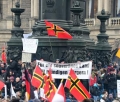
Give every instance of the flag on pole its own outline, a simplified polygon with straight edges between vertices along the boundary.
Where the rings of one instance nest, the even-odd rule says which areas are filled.
[[[51,67],[48,71],[48,75],[52,84],[53,84],[53,87],[55,91],[57,90],[55,85],[54,84],[52,76],[52,72]]]
[[[63,80],[62,80],[58,88],[58,90],[57,90],[55,95],[52,101],[53,102],[66,102],[65,97],[66,99],[65,94],[63,83]]]
[[[13,88],[12,83],[11,84],[11,99],[13,95],[15,98],[16,96],[16,94]]]
[[[60,39],[72,39],[72,36],[66,31],[59,26],[47,21],[45,21],[46,26],[47,30],[49,36],[55,36]]]
[[[25,68],[25,76],[26,90],[26,100],[28,101],[30,99],[34,99],[35,97],[34,93],[34,89],[31,83],[31,81],[27,70]]]
[[[42,70],[38,67],[40,66],[36,66],[36,67],[33,74],[31,82],[34,87],[39,88],[41,87],[42,88],[44,84],[44,78]]]
[[[3,47],[2,48],[1,59],[5,64],[7,62],[7,58],[5,50],[5,43]]]
[[[54,89],[55,86],[51,81],[48,75],[46,82],[45,83],[44,89],[44,93],[46,97],[48,100],[48,101],[52,102],[54,96],[56,92]]]
[[[85,99],[89,99],[90,97],[90,95],[88,91],[87,90],[80,81],[77,77],[74,71],[74,70],[71,69],[69,73],[68,79],[66,80],[65,87],[67,87],[68,88],[70,93],[79,101],[81,101]]]
[[[116,54],[117,57],[120,58],[120,48],[119,48]]]

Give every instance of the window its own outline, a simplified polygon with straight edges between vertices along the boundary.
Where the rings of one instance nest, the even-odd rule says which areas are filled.
[[[2,1],[0,0],[0,19],[2,19]]]
[[[111,15],[114,17],[120,17],[120,0],[111,0],[112,7],[111,8]]]
[[[89,18],[94,18],[96,14],[98,11],[98,0],[89,0]]]

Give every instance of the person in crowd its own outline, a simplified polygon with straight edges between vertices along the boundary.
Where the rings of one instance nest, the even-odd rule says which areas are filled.
[[[102,75],[102,79],[104,90],[107,90],[108,92],[108,85],[107,74],[107,70],[105,69],[103,69]]]
[[[2,78],[4,79],[5,78],[6,70],[4,63],[1,63],[0,68],[0,73]]]
[[[21,91],[21,82],[19,77],[16,78],[15,86],[13,87],[15,92],[20,91]]]
[[[56,59],[56,63],[59,63],[60,60],[58,59]]]
[[[21,67],[22,69],[22,61],[20,60],[18,60],[17,69],[16,74],[17,72],[16,77],[18,77],[22,76]]]
[[[110,70],[114,69],[113,68],[113,64],[111,63],[110,63],[107,69],[107,73],[110,73]]]
[[[106,91],[104,91],[102,95],[102,99],[101,97],[100,102],[106,102],[107,100],[108,92]]]
[[[107,102],[113,102],[114,99],[112,94],[109,94]]]
[[[117,80],[116,76],[115,69],[111,69],[109,74],[107,76],[108,84],[109,94],[113,94],[113,97],[116,98],[117,88]]]
[[[15,86],[14,77],[12,75],[7,82],[6,80],[7,90],[8,95],[10,95],[11,85],[12,83],[13,88]]]
[[[25,81],[22,82],[21,93],[21,99],[24,100],[25,99],[25,95],[26,89]]]

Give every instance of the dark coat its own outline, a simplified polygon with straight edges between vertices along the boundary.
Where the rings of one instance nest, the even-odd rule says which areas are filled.
[[[17,91],[21,91],[21,82],[19,81],[20,82],[15,82],[15,87],[14,91],[17,92]]]
[[[115,74],[109,74],[107,75],[108,87],[110,89],[116,89],[117,85],[117,79]]]
[[[24,101],[25,98],[26,86],[23,87],[22,85],[21,90],[21,95],[22,93],[21,97]]]

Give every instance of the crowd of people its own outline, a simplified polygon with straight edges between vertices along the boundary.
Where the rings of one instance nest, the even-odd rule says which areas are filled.
[[[120,102],[120,100],[115,98],[117,98],[117,80],[120,80],[120,72],[118,64],[114,62],[115,63],[110,63],[108,66],[102,67],[102,64],[99,62],[96,68],[93,64],[93,66],[91,76],[89,80],[87,80],[89,85],[89,88],[87,88],[89,91],[91,95],[91,99],[82,101],[85,102],[117,102],[117,100]],[[4,99],[5,93],[3,88],[0,92],[0,102],[25,102],[25,94],[26,90],[24,73],[24,65],[21,60],[15,61],[14,59],[10,59],[8,63],[7,64],[0,61],[0,72],[1,80],[3,80],[7,87],[7,91],[8,99],[6,100]],[[29,74],[30,78],[32,78],[33,71],[36,65],[36,60],[33,60],[32,62],[27,65],[27,67]],[[77,102],[72,95],[71,95],[67,93],[66,96],[66,102]],[[40,99],[37,99],[31,100],[28,102],[46,102],[48,101],[44,100],[40,97]],[[13,87],[13,88],[16,94],[16,97],[12,96],[11,95],[11,82]],[[59,63],[59,61],[57,58],[56,63]],[[65,63],[63,60],[61,63]],[[55,83],[57,82],[55,79]],[[42,58],[41,60],[43,60]],[[78,62],[80,62],[79,60]],[[57,85],[56,83],[55,85]],[[85,86],[87,86],[86,84]],[[116,101],[114,101],[115,99]],[[11,100],[13,101],[10,101]]]

